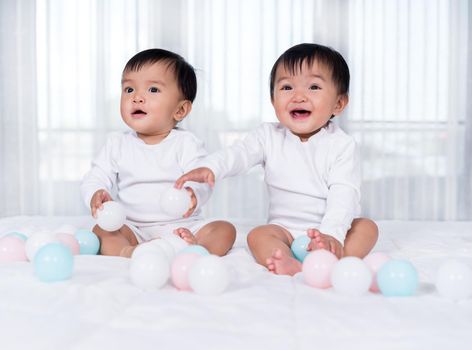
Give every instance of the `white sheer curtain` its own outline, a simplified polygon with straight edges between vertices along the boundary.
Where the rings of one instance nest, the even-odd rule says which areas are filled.
[[[472,219],[471,196],[471,107],[471,7],[467,0],[354,0],[350,1],[308,0],[184,0],[176,1],[126,0],[9,1],[1,1],[1,66],[0,114],[1,136],[0,215],[31,214],[61,215],[87,213],[79,197],[78,185],[93,156],[102,145],[109,131],[123,128],[119,114],[120,75],[124,63],[137,51],[151,47],[161,47],[181,53],[197,70],[199,88],[193,112],[183,125],[204,139],[210,152],[230,143],[262,122],[276,120],[269,100],[268,75],[273,62],[288,47],[301,42],[317,42],[337,48],[347,59],[352,72],[350,106],[338,122],[358,140],[362,147],[364,176],[363,201],[364,214],[375,219]],[[244,176],[225,180],[218,184],[206,209],[207,215],[231,218],[263,221],[266,215],[266,198],[261,169],[254,169]]]
[[[35,214],[39,208],[39,196],[38,157],[39,159],[37,136],[38,131],[36,103],[36,61],[35,48],[36,44],[35,31],[35,0],[26,0],[22,1],[0,1],[0,215],[4,216],[20,214]]]

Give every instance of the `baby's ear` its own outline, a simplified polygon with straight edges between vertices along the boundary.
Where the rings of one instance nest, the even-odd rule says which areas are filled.
[[[342,113],[342,112],[348,104],[349,100],[349,96],[347,94],[343,94],[338,96],[338,100],[336,104],[335,108],[333,112],[334,115],[338,115]]]
[[[178,122],[182,121],[190,112],[192,108],[192,102],[188,100],[184,100],[180,102],[176,111],[174,115],[174,119]]]

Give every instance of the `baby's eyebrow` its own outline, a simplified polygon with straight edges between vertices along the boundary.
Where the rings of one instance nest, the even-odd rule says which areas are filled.
[[[163,81],[159,80],[149,80],[146,82],[151,83],[152,83],[164,86],[166,85]]]
[[[327,81],[326,80],[322,75],[315,74],[311,74],[310,77],[318,78],[319,79],[323,81]]]
[[[326,80],[322,75],[316,74],[310,74],[309,77],[313,78],[317,78],[323,81],[327,81]],[[290,80],[291,76],[281,76],[278,80],[277,78],[276,84],[279,84],[281,81],[286,80]]]
[[[159,80],[148,80],[147,83],[150,83],[164,86],[166,85],[163,81]],[[131,79],[122,79],[121,84],[126,84],[134,81]]]

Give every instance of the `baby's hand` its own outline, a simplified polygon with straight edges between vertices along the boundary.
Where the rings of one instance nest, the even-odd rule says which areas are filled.
[[[187,218],[191,216],[195,209],[197,205],[197,199],[194,192],[192,188],[188,187],[185,187],[185,188],[188,192],[191,198],[191,206],[187,212],[182,216],[185,218]]]
[[[180,190],[186,181],[191,181],[203,183],[208,183],[212,187],[214,186],[215,176],[211,169],[205,167],[201,167],[190,171],[182,176],[176,180],[174,187]]]
[[[90,203],[92,215],[95,219],[96,217],[96,211],[103,208],[103,203],[109,201],[113,200],[112,199],[110,195],[107,191],[103,190],[99,190],[94,193],[94,194],[91,199],[91,203]]]
[[[308,246],[307,250],[310,251],[318,249],[325,249],[336,255],[338,258],[342,258],[343,254],[343,247],[341,243],[335,238],[329,235],[321,233],[318,229],[308,229],[307,234],[311,239],[311,241]]]

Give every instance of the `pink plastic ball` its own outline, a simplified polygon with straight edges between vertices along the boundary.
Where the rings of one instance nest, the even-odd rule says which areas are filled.
[[[55,235],[55,239],[59,242],[68,247],[71,251],[73,255],[79,255],[80,253],[80,246],[78,241],[75,237],[74,235],[66,233],[56,233]]]
[[[363,259],[371,271],[373,276],[371,285],[369,290],[372,292],[376,293],[380,292],[380,290],[378,286],[377,281],[376,275],[378,270],[382,267],[384,263],[391,259],[388,255],[382,252],[375,252],[368,255]]]
[[[0,239],[0,262],[19,261],[28,261],[26,254],[25,247],[25,241],[17,237],[13,236],[7,236]]]
[[[303,263],[302,271],[304,280],[306,284],[316,288],[329,288],[331,285],[331,273],[334,266],[338,260],[336,256],[332,253],[327,250],[323,249],[319,249],[314,251],[307,255]]]
[[[196,260],[197,260],[203,256],[197,253],[196,253],[183,253],[176,256],[173,261],[171,267],[171,279],[175,287],[181,290],[191,290],[188,277],[190,268],[192,267]]]

